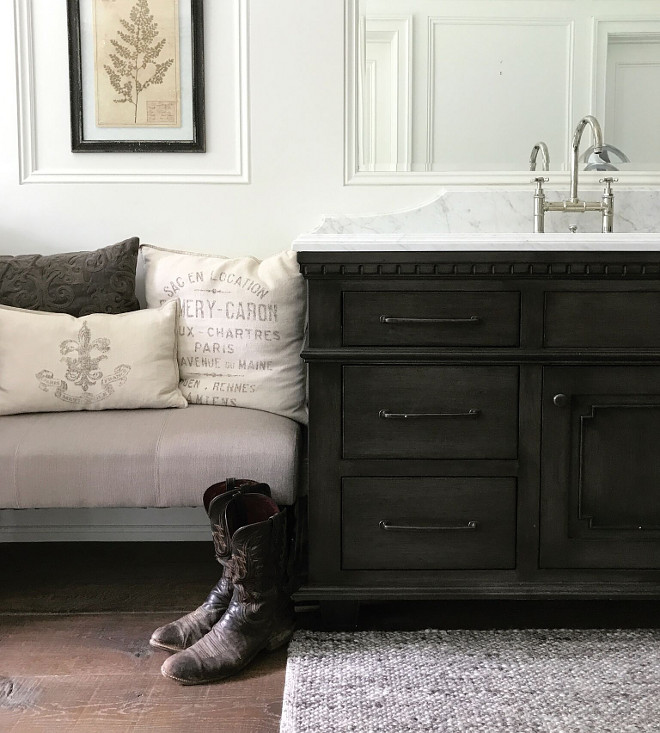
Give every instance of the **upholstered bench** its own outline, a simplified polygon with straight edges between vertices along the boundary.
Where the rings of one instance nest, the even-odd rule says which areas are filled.
[[[206,487],[233,476],[268,483],[279,506],[296,505],[301,489],[300,458],[306,414],[304,365],[300,357],[305,321],[305,291],[294,251],[280,253],[261,261],[251,257],[232,258],[161,249],[147,244],[143,248],[145,298],[142,309],[135,293],[138,239],[132,238],[99,250],[58,255],[0,255],[0,541],[50,540],[73,539],[135,539],[143,526],[149,538],[185,539],[207,522],[201,504]]]
[[[300,482],[301,426],[291,419],[258,410],[230,407],[191,405],[184,409],[150,409],[39,413],[0,416],[0,508],[93,507],[180,507],[201,505],[203,491],[211,484],[230,476],[249,478],[268,483],[278,505],[292,505],[296,498]]]

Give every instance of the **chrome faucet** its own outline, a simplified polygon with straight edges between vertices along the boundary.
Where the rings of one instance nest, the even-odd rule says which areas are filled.
[[[589,211],[598,211],[602,213],[602,233],[612,232],[614,207],[613,203],[614,195],[610,186],[616,179],[610,177],[599,180],[605,185],[600,202],[581,201],[578,197],[578,170],[579,148],[585,128],[589,125],[593,133],[594,139],[593,153],[601,154],[604,146],[601,126],[594,116],[588,115],[581,119],[577,126],[573,137],[570,176],[570,198],[560,202],[546,202],[543,184],[549,178],[539,177],[532,180],[537,186],[534,197],[534,233],[544,233],[544,221],[545,213],[556,211],[570,213],[581,213]]]
[[[533,146],[530,156],[530,171],[536,171],[537,154],[541,153],[542,167],[542,171],[549,171],[550,163],[549,151],[546,142],[540,141]]]
[[[603,148],[603,137],[601,127],[595,117],[588,115],[580,120],[574,133],[572,144],[572,153],[570,175],[570,203],[579,203],[578,194],[578,171],[579,149],[582,136],[588,123],[591,127],[594,138],[593,153],[600,154]]]

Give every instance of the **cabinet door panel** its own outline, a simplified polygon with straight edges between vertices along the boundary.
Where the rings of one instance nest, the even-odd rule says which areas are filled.
[[[660,568],[660,452],[657,445],[660,432],[660,367],[547,367],[544,371],[542,470],[541,567]]]
[[[343,450],[345,458],[380,458],[511,459],[517,457],[518,393],[518,367],[444,366],[365,366],[344,366],[344,397]]]

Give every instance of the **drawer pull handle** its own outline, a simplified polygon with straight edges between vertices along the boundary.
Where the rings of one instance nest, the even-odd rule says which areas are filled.
[[[443,318],[403,317],[397,317],[381,315],[379,319],[381,323],[391,324],[474,324],[480,322],[481,318],[477,316],[461,317],[454,318],[450,317]]]
[[[463,412],[429,413],[396,413],[383,409],[379,411],[379,417],[385,419],[417,419],[440,418],[475,418],[480,415],[481,410],[473,408]]]
[[[389,520],[381,520],[378,525],[382,530],[400,532],[404,531],[423,532],[450,531],[473,531],[477,529],[478,525],[478,521],[471,520],[466,523],[459,523],[443,525],[401,525],[391,524]]]

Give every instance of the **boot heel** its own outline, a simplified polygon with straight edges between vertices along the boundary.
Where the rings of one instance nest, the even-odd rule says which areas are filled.
[[[294,632],[294,628],[292,627],[281,631],[270,638],[267,643],[266,648],[267,651],[274,651],[289,642]]]

